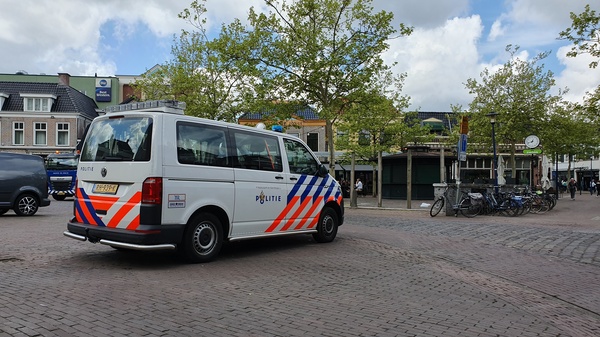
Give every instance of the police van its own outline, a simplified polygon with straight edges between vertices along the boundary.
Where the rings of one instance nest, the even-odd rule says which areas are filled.
[[[150,250],[175,249],[189,262],[208,262],[217,256],[224,242],[246,239],[295,234],[311,234],[316,242],[332,242],[344,220],[344,205],[340,186],[306,145],[296,137],[282,133],[184,115],[184,103],[175,101],[151,101],[110,107],[105,115],[96,118],[89,128],[79,159],[73,217],[68,223],[64,235],[78,240],[104,244],[119,249]]]

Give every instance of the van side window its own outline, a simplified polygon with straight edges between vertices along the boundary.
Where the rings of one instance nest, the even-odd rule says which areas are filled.
[[[283,170],[280,147],[276,137],[233,131],[235,140],[238,160],[237,161],[236,167],[257,170],[282,172]]]
[[[318,163],[315,159],[310,153],[310,152],[302,143],[288,139],[284,139],[285,148],[287,156],[290,169],[290,173],[310,175],[315,175],[318,171]]]
[[[177,153],[178,163],[184,164],[214,166],[229,167],[231,162],[227,154],[227,144],[226,129],[200,124],[179,122],[177,125]]]

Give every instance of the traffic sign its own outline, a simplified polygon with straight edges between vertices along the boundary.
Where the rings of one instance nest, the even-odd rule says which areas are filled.
[[[540,149],[524,149],[523,152],[525,154],[541,154],[542,152],[542,150]]]
[[[458,157],[459,161],[466,161],[467,143],[467,135],[465,134],[460,134],[460,138],[458,144]]]

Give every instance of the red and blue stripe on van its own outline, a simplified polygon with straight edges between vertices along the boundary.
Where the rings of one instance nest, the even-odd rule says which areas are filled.
[[[140,217],[139,212],[141,201],[141,192],[137,192],[126,202],[122,204],[118,203],[119,197],[97,196],[91,196],[86,193],[83,188],[78,188],[75,201],[75,217],[77,221],[81,223],[103,227],[107,227],[111,228],[122,227],[133,230],[137,229],[140,223]],[[122,221],[130,212],[138,212],[134,216],[133,220],[129,221],[124,225],[118,226]],[[110,215],[108,223],[103,222],[103,216],[99,214]]]
[[[265,232],[269,233],[277,230],[281,232],[291,230],[312,229],[317,223],[320,216],[321,209],[327,202],[334,201],[341,205],[342,199],[341,191],[338,189],[334,179],[330,176],[324,179],[314,176],[310,177],[310,182],[303,184],[309,176],[303,174],[287,195],[287,205]],[[321,183],[316,185],[318,179],[322,179]]]

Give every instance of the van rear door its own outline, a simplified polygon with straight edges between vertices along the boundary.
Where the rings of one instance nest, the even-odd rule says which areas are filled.
[[[75,200],[75,221],[86,224],[112,228],[137,229],[142,221],[156,222],[156,214],[160,215],[160,205],[146,212],[141,212],[142,194],[142,187],[146,178],[154,176],[157,171],[153,166],[150,161],[152,155],[151,150],[153,139],[153,119],[150,115],[131,114],[127,115],[114,115],[99,117],[91,125],[83,147],[77,172],[78,182]]]

